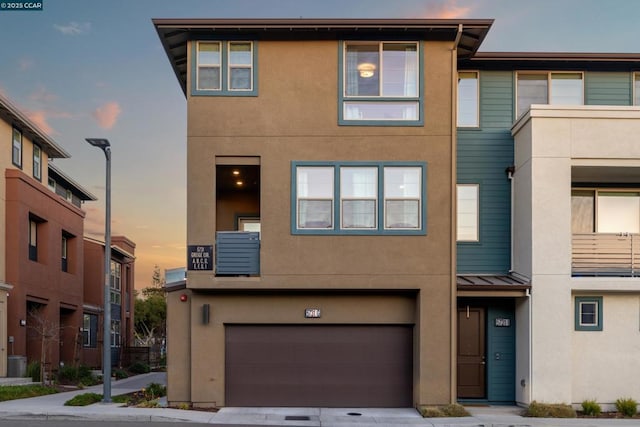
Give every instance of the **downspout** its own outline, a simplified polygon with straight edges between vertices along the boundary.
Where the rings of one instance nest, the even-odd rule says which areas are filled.
[[[457,226],[457,199],[456,195],[457,173],[457,82],[458,78],[457,73],[457,50],[463,31],[463,24],[459,24],[457,32],[452,49],[451,56],[451,88],[452,92],[451,103],[451,211],[450,215],[451,221],[450,255],[451,259],[451,263],[450,274],[451,278],[450,331],[450,349],[451,355],[450,374],[450,402],[455,403],[457,399],[457,338],[457,251],[456,234]]]
[[[514,193],[514,180],[515,166],[511,165],[506,170],[507,176],[510,183],[510,265],[509,272],[514,272],[514,256],[515,252],[514,243],[514,210],[515,206]]]

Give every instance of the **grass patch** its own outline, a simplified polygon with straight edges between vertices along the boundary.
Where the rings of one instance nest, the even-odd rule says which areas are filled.
[[[97,393],[85,393],[81,394],[75,396],[69,400],[64,403],[65,406],[86,406],[102,401],[102,395]]]
[[[564,404],[554,404],[540,403],[533,401],[527,409],[524,415],[527,417],[554,418],[576,418],[577,416],[576,412],[570,405]]]
[[[0,401],[4,401],[27,398],[57,393],[58,392],[54,388],[40,385],[16,385],[14,386],[0,386]]]
[[[448,404],[450,405],[438,406],[425,406],[420,408],[421,415],[425,418],[454,417],[465,417],[470,416],[469,412],[460,404]]]

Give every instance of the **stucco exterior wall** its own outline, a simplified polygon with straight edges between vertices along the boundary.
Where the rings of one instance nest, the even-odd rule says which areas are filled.
[[[571,226],[571,200],[572,166],[596,166],[623,167],[640,159],[636,136],[640,125],[640,107],[590,107],[532,106],[530,111],[515,124],[512,130],[516,143],[515,204],[515,270],[530,276],[532,281],[531,328],[531,400],[578,403],[585,399],[595,398],[605,403],[627,394],[638,393],[634,379],[640,372],[640,365],[634,362],[623,365],[625,358],[638,352],[638,279],[571,278],[572,239]],[[628,324],[623,327],[605,326],[606,331],[589,333],[574,330],[574,292],[593,296],[592,290],[604,295],[605,307],[615,325]],[[631,297],[613,293],[623,291],[631,292]],[[624,374],[613,374],[624,365]],[[531,233],[526,227],[531,223]]]
[[[315,321],[340,324],[402,322],[415,323],[414,394],[415,403],[450,403],[452,372],[452,250],[453,139],[452,112],[455,53],[451,42],[425,42],[423,75],[424,93],[424,126],[338,126],[338,41],[260,41],[257,71],[259,93],[258,97],[224,97],[188,96],[187,201],[187,241],[189,245],[213,245],[217,228],[230,226],[216,218],[216,159],[231,157],[259,157],[261,180],[260,197],[261,243],[259,277],[217,278],[212,272],[188,271],[188,303],[181,302],[177,295],[169,295],[168,361],[170,401],[189,401],[202,406],[224,405],[224,323],[304,323],[304,307],[321,305],[328,315]],[[291,235],[291,165],[292,161],[417,161],[426,163],[426,234],[409,236],[375,235]],[[212,324],[202,326],[200,310],[203,303],[211,304]],[[233,291],[233,295],[211,295],[211,291]],[[397,296],[409,292],[412,298]],[[383,289],[385,294],[372,296]],[[190,378],[180,374],[189,371]]]

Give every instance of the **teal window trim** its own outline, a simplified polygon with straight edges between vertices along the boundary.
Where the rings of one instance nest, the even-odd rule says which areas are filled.
[[[423,41],[417,41],[418,47],[418,97],[351,97],[345,96],[344,87],[344,68],[345,42],[353,42],[357,40],[340,40],[338,52],[338,124],[341,126],[398,126],[402,127],[419,126],[424,126],[424,45]],[[418,120],[352,120],[344,119],[344,104],[349,101],[354,102],[375,102],[382,103],[387,102],[391,103],[398,102],[418,102]],[[369,42],[383,43],[397,41],[395,40],[373,40]],[[401,42],[405,40],[397,40]]]
[[[427,220],[426,216],[427,206],[427,187],[427,162],[403,162],[399,161],[379,162],[361,162],[347,161],[343,162],[327,161],[293,161],[291,165],[291,234],[300,235],[427,235]],[[340,191],[340,167],[376,167],[378,171],[377,207],[376,216],[377,225],[375,229],[340,229],[341,220]],[[420,227],[415,229],[385,229],[384,225],[385,217],[384,206],[385,202],[384,191],[384,169],[390,167],[419,167],[421,171],[420,207]],[[298,229],[297,194],[297,167],[320,167],[333,167],[334,180],[333,197],[333,208],[332,217],[333,225],[331,229]]]
[[[258,44],[256,40],[231,39],[200,38],[200,39],[191,41],[191,96],[203,96],[254,97],[258,96],[258,64],[257,60],[258,56]],[[228,75],[229,65],[228,60],[229,46],[230,42],[250,42],[252,46],[252,65],[251,70],[252,90],[228,90]],[[220,42],[221,46],[221,50],[220,54],[221,58],[221,90],[208,90],[198,89],[197,84],[197,75],[198,63],[197,58],[199,42]]]
[[[603,297],[575,297],[575,331],[603,331]],[[594,323],[586,324],[582,323],[583,307],[592,306],[595,304],[595,312],[596,318]]]

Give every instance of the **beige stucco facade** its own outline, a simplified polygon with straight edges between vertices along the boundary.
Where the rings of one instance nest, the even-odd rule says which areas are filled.
[[[452,347],[453,268],[452,207],[455,146],[452,108],[456,55],[453,42],[423,41],[424,126],[338,126],[339,41],[278,41],[262,40],[258,42],[257,82],[260,94],[254,97],[213,97],[188,95],[187,245],[215,245],[216,232],[229,221],[215,216],[221,212],[216,199],[216,165],[245,161],[260,166],[259,216],[261,225],[260,274],[250,277],[216,277],[214,271],[189,271],[186,288],[168,294],[168,390],[170,402],[189,402],[201,406],[225,406],[225,324],[284,324],[307,325],[401,324],[413,326],[413,404],[443,404],[452,401]],[[292,161],[322,161],[423,162],[426,166],[426,232],[418,235],[298,235],[291,232]],[[321,318],[304,318],[305,308],[320,308]],[[202,324],[202,306],[210,305],[210,323]],[[251,207],[246,204],[235,208],[241,213]]]
[[[624,396],[637,396],[640,391],[636,379],[640,372],[640,361],[636,356],[640,347],[640,326],[637,314],[640,302],[637,277],[572,277],[572,226],[571,189],[574,182],[623,182],[637,174],[640,163],[640,148],[636,142],[640,128],[640,107],[611,107],[589,106],[571,107],[534,105],[514,126],[516,171],[514,175],[514,269],[531,278],[533,284],[530,303],[520,308],[520,316],[529,326],[523,330],[518,342],[519,353],[527,356],[531,364],[518,363],[518,378],[526,379],[527,388],[522,390],[518,400],[526,403],[532,401],[579,403],[588,398],[610,406],[615,400]],[[577,330],[574,307],[576,297],[602,297],[602,331]]]

